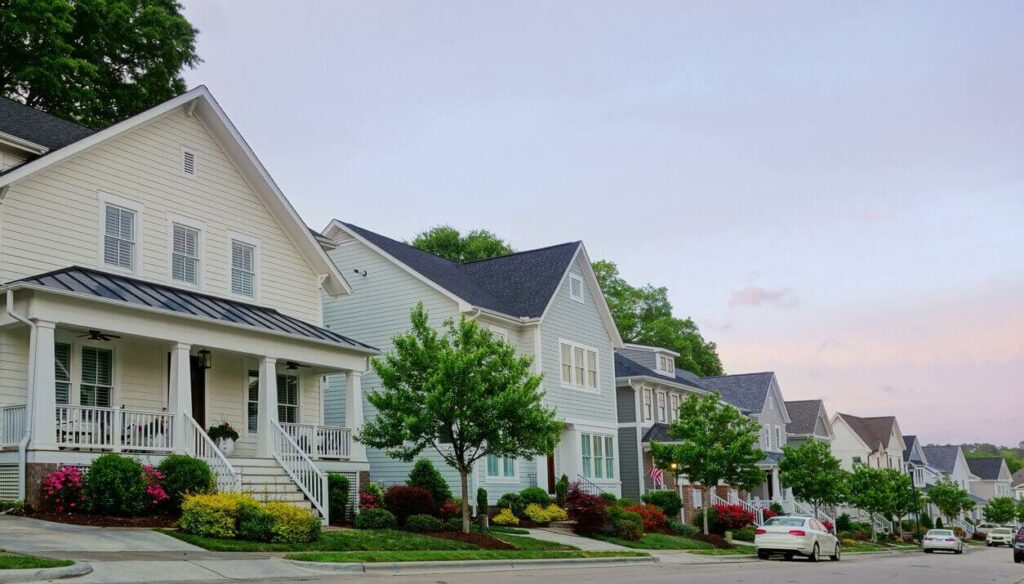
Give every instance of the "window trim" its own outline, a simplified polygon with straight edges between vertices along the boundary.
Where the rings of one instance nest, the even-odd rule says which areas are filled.
[[[589,480],[596,483],[609,483],[620,481],[617,477],[619,473],[617,452],[618,448],[617,437],[613,434],[596,431],[582,431],[578,433],[580,449],[580,475]],[[583,446],[584,438],[589,442],[590,449],[589,457],[591,464],[590,476],[585,472]],[[594,443],[595,438],[600,440],[602,455],[599,459],[595,454]],[[602,477],[597,479],[595,471],[598,460],[602,466]],[[615,476],[607,477],[608,461]],[[611,450],[607,448],[609,438],[611,442]]]
[[[84,347],[89,347],[108,350],[112,352],[110,405],[111,409],[119,406],[122,402],[121,382],[122,378],[121,349],[119,340],[115,339],[110,341],[92,341],[87,339],[77,338],[73,332],[65,329],[57,329],[54,343],[70,345],[70,365],[69,372],[70,378],[67,404],[56,404],[60,405],[80,406],[81,402],[82,370],[82,355]]]
[[[601,380],[601,362],[600,351],[596,348],[562,338],[558,338],[559,367],[561,387],[589,393],[600,394]],[[587,366],[587,352],[593,352],[595,356],[595,387],[588,387],[585,382],[589,376],[589,370]],[[583,349],[582,377],[582,385],[576,385],[572,379],[580,365],[575,362],[577,349]],[[562,352],[563,345],[568,345],[570,349],[570,378],[567,383],[564,377],[564,366]]]
[[[674,392],[670,394],[669,401],[669,416],[670,422],[675,422],[678,418],[678,411],[682,401],[680,394]]]
[[[656,391],[657,422],[666,423],[668,422],[668,393],[665,391]]]
[[[582,277],[576,274],[570,273],[569,276],[569,295],[570,299],[581,304],[585,303],[584,285],[584,281]],[[573,294],[573,283],[579,283],[579,296]]]
[[[519,483],[520,467],[518,458],[506,457],[500,457],[489,454],[484,459],[484,477],[487,483],[492,484],[515,484]],[[503,460],[511,458],[513,463],[513,475],[491,475],[489,471],[488,460],[490,456],[495,456],[503,471],[504,467]]]
[[[246,436],[253,437],[258,436],[259,417],[260,413],[258,387],[257,388],[257,400],[249,400],[249,375],[254,373],[258,383],[260,368],[260,364],[257,360],[245,359],[242,365],[243,372],[242,387],[242,410],[243,424]],[[282,366],[275,366],[275,380],[282,376],[294,376],[297,382],[296,393],[296,424],[302,424],[304,411],[303,404],[303,375],[297,371],[290,372]],[[248,416],[248,406],[251,402],[256,404],[257,427],[256,431],[250,430]],[[277,393],[273,398],[274,407],[281,407]],[[278,415],[279,423],[286,423],[281,421]]]
[[[189,179],[195,179],[199,173],[199,155],[196,149],[190,146],[182,145],[181,150],[181,154],[179,162],[179,170],[182,177]],[[186,154],[191,154],[193,158],[193,172],[191,175],[185,171],[185,160]]]
[[[674,374],[675,370],[674,358],[672,356],[662,353],[658,353],[656,356],[656,367],[658,371],[670,374]]]
[[[230,297],[253,303],[259,303],[261,295],[261,240],[257,238],[235,232],[229,231],[228,236],[227,261],[227,291]],[[253,246],[254,250],[254,275],[253,296],[251,297],[235,293],[232,289],[233,257],[233,251],[232,249],[234,241]]]
[[[167,251],[168,267],[167,272],[168,282],[172,285],[200,289],[205,288],[206,272],[206,251],[207,227],[205,222],[168,212],[167,219]],[[173,270],[174,242],[174,225],[190,228],[198,231],[197,251],[198,265],[196,284],[174,279]]]
[[[643,388],[641,399],[642,405],[642,414],[644,421],[653,421],[654,411],[654,403],[653,390],[650,388]]]
[[[98,191],[98,244],[97,265],[100,269],[135,275],[142,275],[142,264],[141,257],[145,240],[144,235],[144,204],[103,191]],[[105,260],[106,216],[106,210],[108,206],[118,207],[135,213],[134,232],[134,243],[132,259],[132,268],[128,269],[118,266],[107,264]]]

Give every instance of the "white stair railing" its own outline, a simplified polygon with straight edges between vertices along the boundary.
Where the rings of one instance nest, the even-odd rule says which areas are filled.
[[[0,408],[0,447],[17,446],[25,435],[27,430],[26,405],[19,405]]]
[[[242,480],[240,472],[234,468],[198,423],[189,414],[183,414],[188,421],[186,428],[186,449],[190,455],[205,461],[211,468],[215,475],[217,490],[221,492],[241,492]]]
[[[281,426],[277,421],[272,420],[273,432],[273,456],[303,493],[326,522],[327,517],[328,499],[327,475],[316,466],[310,458]]]

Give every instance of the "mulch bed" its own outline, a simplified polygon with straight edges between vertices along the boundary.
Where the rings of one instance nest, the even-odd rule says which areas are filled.
[[[472,544],[484,550],[513,550],[517,548],[509,543],[499,540],[487,534],[475,533],[466,534],[461,532],[441,532],[429,534],[432,536],[443,539],[460,541]]]
[[[79,513],[64,513],[23,509],[19,512],[11,514],[52,522],[98,527],[125,527],[148,528],[173,527],[178,520],[174,517],[163,514],[158,514],[133,517],[108,516]]]

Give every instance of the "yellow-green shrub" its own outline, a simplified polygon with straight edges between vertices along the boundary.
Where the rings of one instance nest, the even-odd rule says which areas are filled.
[[[503,508],[492,520],[492,522],[498,525],[518,525],[520,521],[518,517],[516,517],[511,508]]]
[[[568,519],[567,513],[561,508],[554,504],[550,504],[545,507],[538,504],[531,504],[526,507],[524,513],[534,523],[542,524],[549,523],[553,521],[564,521]]]
[[[269,502],[264,507],[266,511],[273,519],[271,542],[279,543],[312,542],[319,538],[321,530],[321,521],[311,510],[300,508],[283,502]]]
[[[226,539],[234,538],[279,543],[310,542],[318,539],[321,529],[320,519],[311,511],[280,502],[260,503],[249,495],[233,493],[186,495],[182,508],[182,514],[179,525],[184,532],[202,536]]]
[[[220,538],[234,538],[237,534],[237,521],[240,505],[259,505],[251,496],[234,493],[220,493],[218,494],[198,494],[185,496],[179,525],[184,532],[196,535]]]
[[[549,521],[568,521],[568,514],[564,509],[555,504],[550,504],[545,509]]]

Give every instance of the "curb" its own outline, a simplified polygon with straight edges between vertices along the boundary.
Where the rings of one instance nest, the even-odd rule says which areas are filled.
[[[58,568],[28,569],[4,570],[0,571],[0,584],[18,583],[60,579],[77,577],[86,575],[92,572],[92,568],[88,563],[75,561],[72,565]]]
[[[441,571],[445,572],[460,571],[503,571],[510,570],[543,569],[554,567],[571,567],[580,568],[615,565],[649,564],[658,563],[658,559],[651,556],[631,557],[583,558],[487,560],[402,562],[358,563],[339,563],[292,560],[284,560],[285,562],[308,569],[337,573],[389,574],[393,575],[423,573]]]

